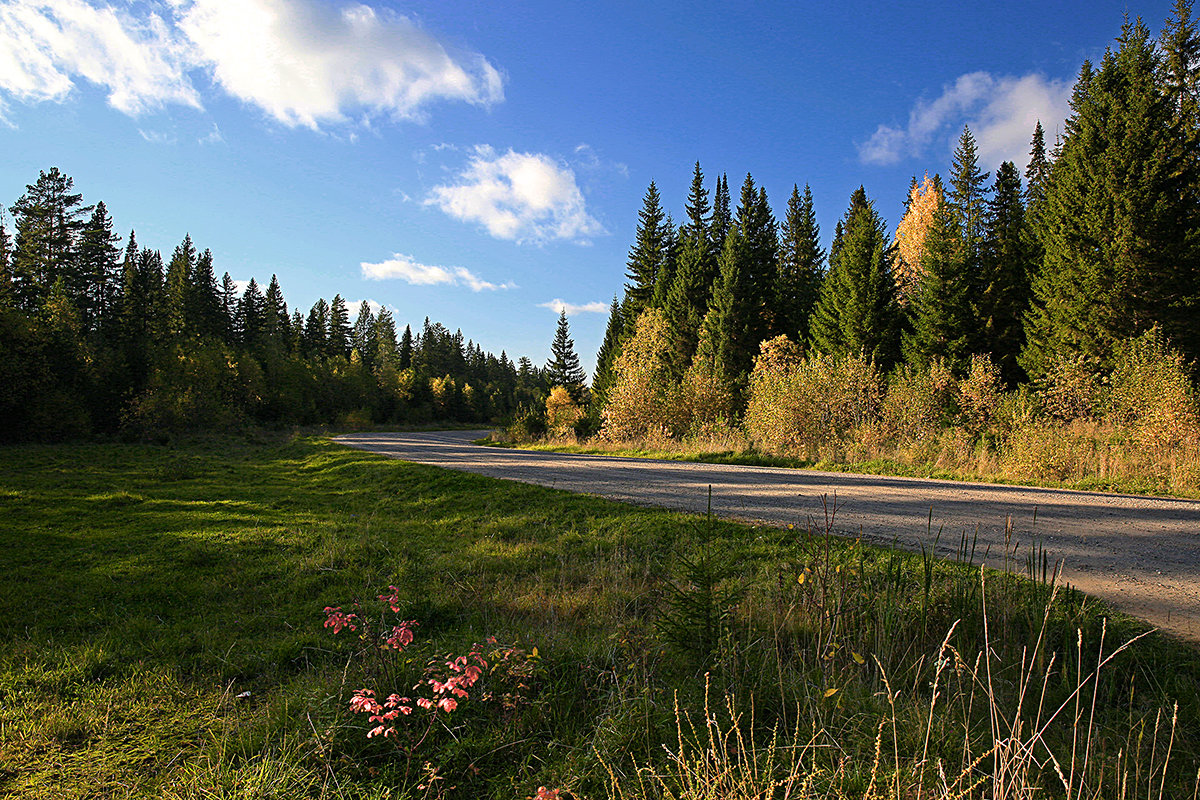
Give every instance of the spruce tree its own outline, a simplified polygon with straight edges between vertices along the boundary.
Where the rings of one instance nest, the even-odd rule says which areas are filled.
[[[717,373],[729,388],[735,410],[740,410],[748,377],[757,348],[756,331],[759,311],[754,245],[745,232],[754,225],[758,198],[751,177],[747,176],[737,217],[727,235],[719,259],[720,275],[715,285],[711,306],[711,331]]]
[[[327,346],[327,356],[336,357],[348,358],[351,338],[351,331],[348,310],[344,300],[339,293],[335,295],[329,306],[329,316]]]
[[[624,315],[629,321],[651,305],[657,281],[667,256],[667,246],[670,235],[666,229],[666,217],[656,185],[652,180],[645,195],[634,242],[628,256],[626,278],[630,281],[626,285]]]
[[[1023,316],[1029,305],[1029,275],[1033,267],[1033,255],[1030,235],[1027,229],[1019,171],[1012,162],[1004,161],[997,170],[990,203],[982,260],[981,282],[978,294],[981,340],[974,350],[990,353],[1007,383],[1014,384],[1025,377],[1016,361],[1024,344]]]
[[[1094,74],[1086,64],[1074,90],[1065,138],[1052,170],[1041,228],[1044,251],[1041,268],[1033,283],[1034,306],[1026,320],[1027,343],[1020,362],[1031,376],[1041,376],[1057,356],[1080,354],[1111,363],[1117,342],[1160,324],[1168,338],[1190,358],[1200,357],[1200,329],[1197,325],[1197,264],[1200,259],[1200,177],[1189,139],[1161,82],[1160,58],[1146,28],[1140,21],[1124,24],[1116,51],[1110,50]]]
[[[665,299],[664,308],[669,340],[668,361],[673,375],[677,378],[683,374],[691,360],[696,344],[699,326],[708,306],[713,283],[717,274],[717,260],[710,230],[711,212],[700,164],[696,162],[686,210],[688,219],[680,231],[680,249],[671,287]]]
[[[14,290],[11,268],[11,239],[1,219],[0,220],[0,310],[12,308],[15,301]],[[0,213],[4,209],[0,208]]]
[[[723,174],[717,178],[717,184],[714,192],[713,207],[710,230],[713,249],[715,253],[720,253],[732,224],[731,197],[728,186],[727,176]]]
[[[311,308],[305,320],[303,337],[304,349],[308,357],[319,358],[326,356],[328,348],[329,305],[323,298],[319,298]]]
[[[390,310],[384,306],[376,317],[374,328],[374,342],[375,350],[373,362],[377,374],[384,369],[398,369],[398,348],[396,328],[394,318]]]
[[[398,368],[402,370],[411,368],[412,364],[414,347],[413,336],[410,325],[406,325],[405,329],[400,342],[398,353]]]
[[[551,386],[560,386],[567,389],[576,404],[581,404],[585,401],[586,375],[575,352],[574,341],[570,338],[568,321],[565,310],[560,313],[554,338],[551,347],[552,358],[546,364],[547,378]]]
[[[802,341],[808,329],[808,318],[817,299],[823,272],[825,253],[820,244],[820,233],[814,210],[811,189],[807,184],[803,196],[799,194],[798,186],[794,185],[781,233],[779,265],[774,291],[775,326],[772,334],[784,334],[794,341]]]
[[[1026,188],[1025,193],[1026,206],[1031,210],[1043,202],[1050,173],[1050,164],[1046,151],[1043,128],[1039,119],[1036,124],[1031,140],[1030,158],[1025,171]]]
[[[237,308],[238,298],[236,282],[232,278],[229,273],[225,271],[222,281],[219,296],[222,314],[222,339],[228,344],[235,344],[237,337]]]
[[[978,282],[984,232],[987,222],[989,173],[979,170],[976,142],[968,127],[964,126],[952,160],[950,178],[950,189],[946,195],[950,207],[956,218],[962,239],[962,258],[965,270],[974,281]]]
[[[625,327],[621,306],[615,295],[610,308],[610,313],[603,341],[597,355],[596,367],[592,383],[592,403],[598,412],[607,400],[608,391],[614,379],[613,366],[619,354],[621,335]]]
[[[376,329],[377,321],[368,301],[362,300],[358,309],[355,321],[351,330],[351,347],[357,351],[362,362],[367,369],[374,371],[377,346],[376,338]]]
[[[1164,87],[1169,101],[1183,130],[1195,136],[1200,122],[1200,40],[1196,22],[1192,17],[1193,5],[1192,0],[1175,0],[1172,16],[1167,20],[1160,38]]]
[[[675,224],[672,216],[668,213],[663,226],[664,235],[663,244],[663,261],[657,274],[653,291],[651,297],[650,305],[657,308],[663,308],[666,302],[667,296],[673,284],[681,247],[681,231]]]
[[[98,201],[87,223],[83,226],[79,243],[76,268],[83,284],[77,303],[83,324],[88,330],[95,330],[112,311],[119,280],[119,270],[118,259],[121,253],[118,245],[121,239],[113,231],[113,222],[103,202]]]
[[[896,296],[896,286],[890,265],[890,252],[884,223],[861,186],[852,195],[847,213],[839,223],[831,250],[829,270],[822,284],[820,295],[810,319],[809,343],[816,352],[874,358],[883,370],[888,369],[898,357],[901,318]]]
[[[167,335],[174,338],[195,334],[194,321],[189,313],[193,305],[191,293],[191,286],[196,263],[197,253],[189,234],[175,249],[166,269],[164,290],[165,296],[164,319]]]
[[[223,287],[218,285],[215,277],[212,252],[207,248],[197,256],[190,287],[191,313],[197,331],[200,336],[208,338],[222,338],[226,331],[226,320],[223,304]],[[280,298],[278,286],[273,277],[274,289]],[[268,299],[272,296],[269,290]]]
[[[944,358],[951,370],[961,375],[969,364],[971,341],[975,332],[973,316],[970,306],[972,283],[964,268],[966,246],[959,225],[958,214],[943,197],[939,202],[926,235],[921,261],[920,279],[910,309],[913,318],[912,331],[902,332],[903,356],[912,365],[926,367],[934,357]]]
[[[265,299],[255,279],[252,276],[238,304],[237,314],[239,337],[243,345],[249,348],[256,348],[261,344],[265,336],[267,320],[267,309]]]

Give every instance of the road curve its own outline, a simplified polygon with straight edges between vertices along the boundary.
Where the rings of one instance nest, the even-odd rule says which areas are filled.
[[[780,525],[791,523],[824,527],[825,511],[836,503],[835,530],[880,543],[896,542],[910,548],[931,544],[928,528],[941,532],[937,553],[952,558],[964,532],[977,537],[976,562],[986,552],[988,565],[1001,567],[1008,520],[1018,543],[1015,570],[1023,570],[1030,542],[1039,542],[1053,562],[1062,559],[1066,579],[1075,586],[1184,639],[1200,643],[1200,501],[1035,488],[734,465],[720,465],[605,456],[562,454],[477,446],[470,443],[487,434],[481,431],[408,433],[361,433],[335,437],[342,444],[409,461],[606,497],[615,500],[703,513],[711,485],[713,512],[722,517]]]

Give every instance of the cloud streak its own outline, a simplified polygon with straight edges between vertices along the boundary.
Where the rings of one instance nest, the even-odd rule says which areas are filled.
[[[464,267],[446,267],[419,263],[411,256],[395,253],[391,258],[378,263],[361,262],[360,267],[364,278],[374,280],[400,279],[412,285],[427,286],[441,285],[464,286],[475,292],[513,289],[517,286],[511,282],[497,284],[482,279]]]
[[[602,302],[593,302],[582,304],[576,304],[568,303],[558,298],[537,305],[540,307],[550,309],[557,314],[566,313],[567,316],[574,316],[583,313],[607,313],[610,309],[609,305]]]
[[[451,183],[434,187],[425,201],[455,219],[481,224],[493,238],[520,242],[544,243],[555,240],[585,241],[604,232],[600,223],[587,212],[584,200],[572,169],[544,154],[515,152],[511,149],[500,155],[490,146],[478,146],[468,163]]]
[[[315,0],[169,0],[164,4],[128,4],[121,9],[75,0],[8,0],[0,9],[0,93],[21,103],[64,102],[80,80],[106,89],[110,106],[133,117],[173,104],[201,108],[201,99],[192,79],[198,73],[215,86],[285,126],[316,129],[378,118],[422,120],[434,102],[453,101],[488,106],[503,100],[503,80],[499,71],[480,54],[455,52],[403,15],[357,3],[331,3]]]
[[[978,145],[980,162],[991,167],[1009,159],[1022,168],[1027,163],[1030,137],[1038,120],[1049,131],[1054,131],[1070,113],[1069,102],[1073,82],[1050,79],[1037,73],[1020,76],[994,76],[986,72],[973,72],[961,76],[943,87],[942,93],[932,100],[918,99],[910,111],[907,126],[901,127],[880,124],[868,140],[858,144],[859,159],[865,164],[890,165],[905,159],[924,157],[933,146],[953,147],[963,124],[969,125]]]

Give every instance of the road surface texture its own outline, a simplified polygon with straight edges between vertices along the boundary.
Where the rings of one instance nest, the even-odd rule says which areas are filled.
[[[364,433],[336,437],[336,442],[404,460],[605,497],[631,503],[704,513],[711,485],[713,513],[725,518],[779,525],[790,523],[824,529],[825,510],[836,502],[835,531],[883,544],[896,543],[911,549],[930,545],[939,529],[938,555],[953,558],[965,530],[972,539],[978,530],[975,561],[1002,568],[1006,524],[1019,544],[1012,568],[1022,572],[1033,542],[1045,549],[1051,564],[1062,560],[1067,582],[1183,639],[1200,643],[1200,501],[1035,488],[734,465],[722,465],[604,456],[562,454],[478,446],[470,443],[486,435],[483,431],[410,433]]]

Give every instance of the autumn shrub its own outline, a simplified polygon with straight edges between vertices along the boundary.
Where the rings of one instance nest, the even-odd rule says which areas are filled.
[[[884,435],[901,442],[936,439],[938,431],[950,423],[957,409],[958,385],[945,361],[937,357],[924,369],[905,365],[899,368],[890,376],[880,408],[880,428]]]
[[[567,389],[561,386],[553,386],[546,400],[546,425],[549,433],[553,436],[563,437],[574,433],[575,426],[584,417],[584,411],[574,400]]]
[[[667,358],[666,344],[668,340],[665,316],[660,309],[648,309],[637,320],[634,333],[624,345],[613,366],[614,378],[603,413],[601,436],[608,439],[630,439],[643,437],[652,432],[669,431],[678,425],[678,401]]]
[[[1005,397],[1000,368],[987,355],[974,355],[971,359],[971,364],[968,374],[958,382],[958,403],[962,419],[969,429],[976,433],[989,429],[992,425]]]
[[[1047,414],[1062,421],[1094,418],[1100,415],[1105,401],[1105,380],[1097,360],[1083,355],[1071,356],[1059,356],[1052,361],[1045,374],[1036,383],[1036,391],[1041,406]]]
[[[819,354],[801,358],[798,347],[783,335],[763,344],[750,379],[750,396],[744,423],[748,435],[761,449],[777,452],[801,451],[814,452],[839,441],[853,430],[873,420],[878,412],[882,391],[880,377],[874,361],[868,358]]]
[[[1139,337],[1122,342],[1118,350],[1116,364],[1109,381],[1107,416],[1113,424],[1130,428],[1138,444],[1161,452],[1180,447],[1187,441],[1194,441],[1200,434],[1200,424],[1194,391],[1183,356],[1170,348],[1160,329],[1156,326]]]
[[[714,343],[706,320],[700,329],[696,355],[681,380],[675,404],[682,412],[675,425],[676,432],[689,435],[704,434],[728,428],[735,414],[733,393],[718,367]]]

